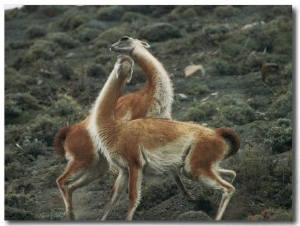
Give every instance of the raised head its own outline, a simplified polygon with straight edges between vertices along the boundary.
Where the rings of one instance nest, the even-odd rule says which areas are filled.
[[[122,74],[127,74],[127,78],[126,81],[129,83],[132,77],[134,62],[129,56],[125,55],[119,55],[115,64],[116,74],[117,79]]]
[[[110,48],[111,51],[118,52],[122,53],[129,54],[136,48],[141,47],[146,48],[150,48],[150,45],[147,43],[140,40],[131,38],[132,37],[124,36],[117,42],[111,45]]]

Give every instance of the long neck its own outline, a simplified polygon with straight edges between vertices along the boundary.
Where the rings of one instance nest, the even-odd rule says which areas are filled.
[[[148,85],[155,85],[157,80],[161,79],[162,76],[167,76],[168,78],[168,75],[163,66],[153,55],[144,48],[140,47],[135,49],[132,53],[132,56],[135,61],[142,69],[146,75]]]
[[[131,55],[135,61],[142,69],[146,75],[147,79],[147,83],[145,88],[152,90],[148,93],[153,93],[153,98],[157,100],[162,102],[163,107],[165,108],[167,113],[166,115],[170,114],[171,110],[171,106],[173,101],[173,88],[172,83],[167,72],[162,64],[149,52],[144,47],[139,47],[133,51]]]
[[[117,102],[118,99],[121,94],[121,91],[125,81],[126,77],[121,75],[117,79],[116,74],[116,68],[114,68],[114,69],[111,73],[107,81],[101,91],[97,99],[92,113],[92,117],[96,117],[94,119],[99,127],[106,124],[112,123],[116,120],[115,117],[115,110]]]

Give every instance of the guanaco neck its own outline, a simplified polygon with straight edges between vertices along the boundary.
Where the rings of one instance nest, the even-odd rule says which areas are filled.
[[[136,47],[131,54],[132,57],[135,61],[142,69],[146,75],[147,79],[146,85],[145,85],[144,89],[148,89],[150,95],[153,95],[153,97],[164,109],[165,113],[165,117],[171,117],[171,107],[173,100],[173,89],[171,81],[168,74],[162,64],[147,50],[143,47]]]
[[[116,76],[116,67],[115,67],[108,78],[108,79],[101,91],[95,103],[94,109],[91,116],[96,124],[97,122],[98,129],[106,125],[110,125],[110,126],[114,124],[116,120],[115,113],[115,111],[118,99],[121,94],[121,91],[125,81],[127,74],[122,72],[118,78]]]

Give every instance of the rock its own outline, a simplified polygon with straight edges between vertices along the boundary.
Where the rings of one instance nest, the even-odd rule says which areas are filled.
[[[263,21],[258,21],[260,22],[255,22],[251,24],[248,24],[242,27],[242,30],[246,30],[244,31],[249,30],[250,30],[254,28],[256,28],[265,24],[265,22]]]
[[[188,77],[192,75],[196,72],[200,70],[203,77],[204,75],[205,77],[205,70],[203,66],[201,65],[189,65],[191,66],[187,66],[184,71],[185,73],[185,77]]]
[[[188,98],[185,94],[181,93],[177,93],[179,94],[176,94],[177,99],[183,101],[183,100],[187,100]]]
[[[157,23],[143,27],[139,30],[138,35],[137,35],[139,39],[145,39],[148,41],[155,41],[153,42],[164,41],[173,38],[178,38],[182,37],[182,36],[179,30],[174,26],[168,23]]]
[[[74,54],[76,53],[70,52],[69,52],[66,56],[66,58],[71,58],[76,55]]]

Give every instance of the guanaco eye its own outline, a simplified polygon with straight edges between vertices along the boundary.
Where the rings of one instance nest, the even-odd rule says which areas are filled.
[[[121,41],[125,41],[129,39],[129,37],[125,36],[119,40]]]

